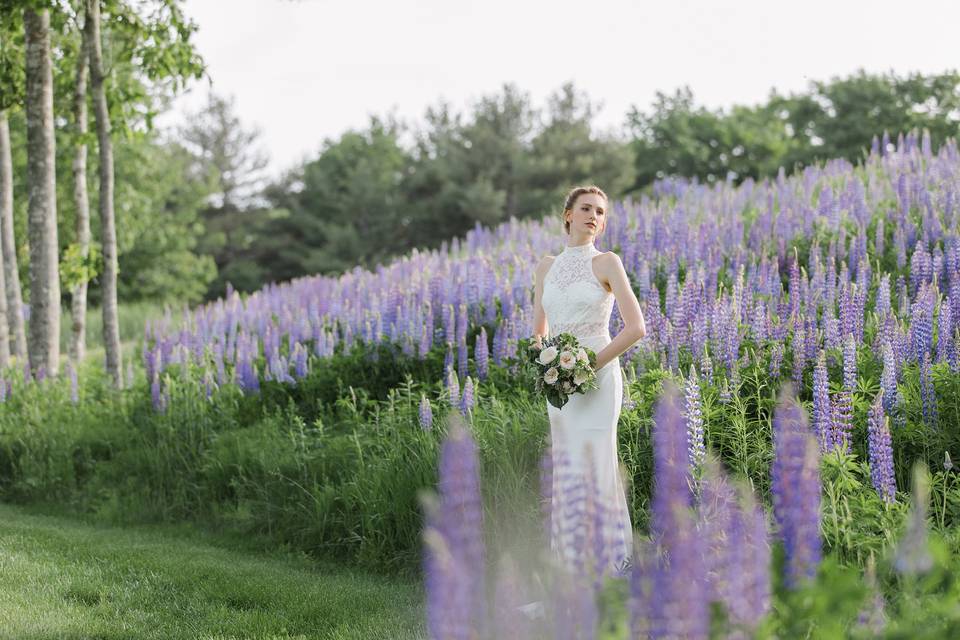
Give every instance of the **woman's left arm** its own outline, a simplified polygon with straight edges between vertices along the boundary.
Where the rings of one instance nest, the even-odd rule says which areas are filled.
[[[625,326],[597,355],[596,371],[623,353],[646,335],[646,328],[640,304],[630,285],[629,280],[619,255],[611,252],[598,259],[601,275],[608,281],[615,296],[619,311]]]

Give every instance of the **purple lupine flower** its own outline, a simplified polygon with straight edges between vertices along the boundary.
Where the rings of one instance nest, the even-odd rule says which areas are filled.
[[[896,286],[899,309],[899,315],[904,318],[909,312],[910,299],[904,277],[902,274],[898,276]]]
[[[675,504],[685,507],[692,506],[692,496],[688,482],[688,459],[686,430],[682,414],[679,407],[678,392],[672,384],[668,384],[658,402],[655,416],[654,443],[654,495],[651,507],[651,530],[655,536],[665,535],[674,519],[675,515],[673,507]]]
[[[795,253],[793,260],[790,265],[789,274],[789,313],[791,317],[799,314],[800,306],[800,275],[798,259]]]
[[[853,418],[853,403],[852,392],[845,389],[834,393],[831,402],[831,425],[830,434],[827,441],[827,451],[838,449],[842,452],[848,452],[852,442]]]
[[[680,349],[679,340],[677,335],[677,331],[670,320],[666,320],[666,331],[665,344],[667,352],[667,367],[670,372],[675,372],[679,366],[679,353]]]
[[[739,632],[751,631],[770,610],[772,598],[770,569],[771,555],[766,515],[762,505],[758,504],[751,490],[743,484],[731,485],[714,455],[705,460],[701,495],[698,504],[698,525],[704,542],[703,561],[708,579],[707,600],[721,602],[728,615],[729,623]],[[743,637],[737,632],[729,637]]]
[[[888,341],[885,341],[882,349],[883,357],[883,370],[881,376],[881,385],[884,410],[889,415],[893,413],[898,402],[898,396],[896,371],[893,349]]]
[[[703,541],[697,533],[693,516],[687,508],[675,505],[674,529],[661,539],[662,554],[653,578],[653,591],[656,595],[650,611],[651,638],[689,638],[706,639],[709,635],[710,610],[706,595],[707,584],[705,570],[701,557]]]
[[[708,634],[709,616],[706,597],[706,578],[700,549],[703,542],[696,533],[691,509],[692,497],[688,480],[686,430],[680,409],[677,389],[668,382],[657,404],[653,436],[654,444],[654,493],[652,501],[650,527],[652,535],[663,551],[653,578],[653,591],[656,595],[650,614],[650,624],[653,637],[673,637],[706,638]]]
[[[144,346],[145,352],[144,362],[145,366],[147,379],[152,379],[156,373],[160,372],[162,368],[160,362],[162,355],[159,345],[155,345],[154,347],[148,349]]]
[[[882,499],[891,503],[895,498],[896,486],[892,453],[891,436],[887,417],[884,414],[882,397],[879,393],[873,402],[868,419],[868,434],[869,462],[872,484]]]
[[[161,393],[161,388],[159,379],[159,375],[154,375],[154,376],[151,382],[151,396],[152,404],[155,410],[160,413],[163,413],[162,403],[163,401]]]
[[[844,339],[843,348],[843,385],[845,389],[852,392],[857,386],[857,350],[855,338],[852,333],[848,333]]]
[[[255,394],[259,393],[260,387],[259,375],[257,366],[251,362],[249,355],[245,355],[245,357],[241,364],[240,371],[241,378],[238,381],[239,385],[244,392],[250,394]]]
[[[700,389],[695,367],[691,364],[690,372],[685,384],[684,405],[684,418],[686,423],[688,459],[691,475],[697,478],[706,453],[704,428],[700,400]]]
[[[701,464],[702,472],[700,479],[700,494],[697,502],[698,528],[704,543],[702,550],[704,554],[703,560],[707,581],[706,588],[708,601],[720,601],[726,604],[732,586],[730,582],[733,567],[730,566],[730,549],[729,538],[732,521],[736,516],[736,494],[718,461],[712,456],[705,456]]]
[[[919,292],[922,285],[926,284],[930,281],[932,273],[932,258],[922,245],[918,243],[915,248],[910,263],[910,280],[911,290],[915,293]]]
[[[941,306],[940,314],[938,320],[937,352],[936,363],[949,361],[949,353],[953,345],[952,338],[953,331],[952,310],[949,304],[943,303]]]
[[[213,380],[213,376],[212,372],[208,370],[204,370],[203,380],[205,392],[205,397],[208,401],[212,397],[214,384]]]
[[[813,422],[814,430],[821,452],[827,451],[830,440],[832,415],[828,384],[828,374],[826,364],[825,353],[822,349],[819,354],[813,375]]]
[[[911,486],[911,507],[905,534],[898,544],[894,559],[894,567],[897,572],[906,575],[917,575],[929,571],[933,566],[933,559],[928,548],[927,515],[930,497],[929,480],[926,470],[918,464],[913,469],[913,482]]]
[[[960,326],[955,331],[952,341],[954,346],[948,352],[948,360],[951,372],[955,374],[960,372]]]
[[[488,375],[489,357],[487,341],[487,335],[484,327],[481,327],[480,331],[476,338],[475,347],[475,361],[478,377],[482,381],[487,379]]]
[[[875,310],[879,318],[883,318],[891,309],[890,274],[883,274],[877,289]]]
[[[450,430],[441,447],[439,465],[438,496],[436,502],[427,503],[427,523],[423,534],[425,543],[424,566],[426,593],[427,623],[432,638],[471,638],[484,636],[486,619],[485,576],[485,555],[478,455],[476,444],[460,418],[454,414],[451,418]]]
[[[665,315],[675,325],[678,321],[678,307],[677,300],[678,292],[677,275],[676,271],[671,270],[667,280],[667,285],[665,295]]]
[[[827,309],[828,313],[825,317],[824,327],[825,329],[825,347],[828,349],[833,349],[841,346],[840,331],[840,320],[833,315],[832,309]]]
[[[432,427],[433,418],[431,406],[429,401],[423,393],[421,393],[421,399],[419,407],[419,421],[420,425],[423,430],[430,430]]]
[[[474,384],[471,376],[467,376],[459,404],[460,413],[465,417],[467,417],[469,412],[474,408]]]
[[[295,376],[299,379],[306,377],[308,370],[308,351],[300,342],[296,342],[294,348]]]
[[[468,349],[465,334],[458,339],[457,350],[458,367],[457,371],[460,378],[466,378],[468,374]]]
[[[160,412],[165,414],[167,409],[170,405],[171,392],[169,384],[164,384],[161,396],[161,400],[160,405],[161,405]]]
[[[731,585],[726,601],[730,622],[738,629],[748,632],[752,631],[770,611],[772,606],[771,559],[772,555],[770,543],[767,516],[762,504],[758,503],[750,489],[742,484],[738,484],[738,492],[740,500],[731,523],[729,539],[738,542],[730,545]]]
[[[819,525],[819,513],[821,493],[817,447],[808,431],[807,416],[795,399],[791,385],[787,384],[782,390],[774,418],[774,458],[771,470],[771,490],[773,497],[774,514],[778,529],[778,534],[784,545],[786,568],[785,582],[789,586],[796,586],[801,580],[815,577],[822,553]]]
[[[449,397],[451,405],[458,406],[460,403],[460,388],[458,376],[452,368],[448,366],[446,376],[446,387],[449,393]]]
[[[924,287],[917,295],[916,299],[911,308],[911,328],[913,332],[913,353],[918,362],[922,360],[924,353],[932,349],[933,341],[933,317],[929,312],[928,295],[929,290]]]
[[[451,344],[455,341],[455,312],[452,304],[444,304],[443,311],[443,321],[444,337],[445,341]]]
[[[447,342],[447,350],[445,356],[443,368],[444,372],[445,371],[453,366],[454,362],[453,346],[452,342]]]
[[[843,286],[843,290],[841,295],[839,311],[840,325],[840,332],[844,335],[855,331],[855,320],[854,293],[855,285],[849,284]]]
[[[810,363],[815,363],[818,351],[820,347],[819,342],[819,335],[817,325],[817,320],[815,316],[810,315],[805,317],[805,360]]]
[[[922,361],[920,367],[920,385],[922,405],[922,413],[925,424],[931,428],[937,428],[939,422],[936,392],[934,387],[930,357],[930,351],[924,352]]]
[[[764,341],[767,337],[766,324],[767,324],[766,311],[766,306],[762,301],[758,301],[754,306],[753,315],[751,323],[751,331],[754,341],[758,344]]]
[[[784,351],[783,342],[777,341],[773,346],[771,350],[771,354],[769,366],[769,375],[771,379],[775,381],[780,379],[781,370]]]
[[[709,385],[713,380],[713,364],[706,347],[705,346],[700,363],[700,370],[701,376]]]
[[[802,385],[803,381],[803,373],[806,360],[804,331],[803,326],[798,323],[793,336],[792,349],[793,353],[792,374],[794,383],[798,386]]]
[[[860,611],[858,615],[857,628],[867,633],[871,637],[883,637],[886,626],[886,603],[882,592],[877,585],[875,566],[875,560],[870,556],[865,573],[865,581],[871,594],[869,601]]]

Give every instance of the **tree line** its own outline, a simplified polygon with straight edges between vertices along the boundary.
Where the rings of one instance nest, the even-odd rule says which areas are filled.
[[[636,196],[658,178],[675,173],[704,181],[759,179],[832,158],[846,158],[854,164],[867,154],[875,137],[927,129],[935,146],[957,133],[960,116],[960,75],[955,70],[933,75],[869,74],[861,70],[849,76],[811,82],[807,91],[786,95],[772,91],[763,104],[711,110],[696,104],[688,86],[670,95],[658,93],[650,110],[630,109],[620,130],[599,132],[595,122],[599,108],[571,84],[563,85],[538,109],[528,95],[509,83],[496,94],[482,97],[461,114],[444,103],[428,108],[421,123],[401,123],[391,116],[370,116],[368,126],[325,140],[317,156],[260,189],[252,201],[223,198],[203,214],[215,230],[205,240],[218,266],[207,296],[222,295],[228,282],[240,290],[253,290],[265,283],[313,273],[337,274],[358,264],[370,268],[417,247],[434,248],[478,225],[493,225],[506,220],[557,215],[567,189],[577,183],[596,182],[612,197]],[[206,130],[205,157],[226,157],[232,154],[208,141],[227,138],[209,133],[221,126],[225,133],[238,127],[234,119],[196,115],[181,138],[198,142],[197,125]],[[213,97],[207,115],[230,108],[225,102]],[[226,166],[211,169],[222,174]]]

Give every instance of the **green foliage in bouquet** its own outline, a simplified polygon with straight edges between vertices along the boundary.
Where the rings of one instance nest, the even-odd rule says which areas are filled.
[[[569,333],[561,333],[556,336],[544,339],[539,344],[532,338],[524,338],[518,341],[519,352],[522,356],[522,372],[536,394],[543,395],[554,407],[562,408],[573,393],[582,393],[598,387],[595,369],[596,355],[592,349],[580,345],[576,337]]]

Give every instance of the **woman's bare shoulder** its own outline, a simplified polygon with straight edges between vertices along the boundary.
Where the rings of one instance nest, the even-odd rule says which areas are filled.
[[[595,256],[596,261],[603,265],[612,265],[622,261],[618,254],[613,251],[605,251]]]

